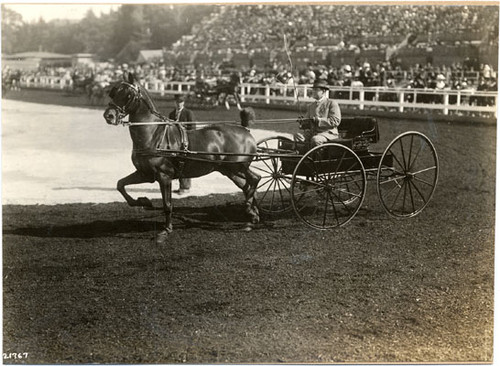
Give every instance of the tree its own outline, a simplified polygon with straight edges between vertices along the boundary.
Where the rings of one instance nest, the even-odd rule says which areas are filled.
[[[2,23],[1,27],[2,35],[1,39],[2,43],[2,52],[7,54],[15,52],[16,48],[18,34],[24,23],[23,22],[22,16],[18,13],[6,7],[2,3],[1,7],[2,19]]]
[[[90,10],[80,22],[62,20],[46,22],[42,19],[33,23],[24,23],[20,14],[2,6],[2,52],[11,53],[40,50],[65,54],[76,53],[94,53],[102,59],[115,58],[119,55],[125,63],[134,60],[139,50],[168,48],[182,36],[190,33],[193,26],[200,23],[203,17],[209,14],[213,9],[214,5],[174,5],[152,4],[147,5],[131,4],[124,4],[115,11],[98,17]]]

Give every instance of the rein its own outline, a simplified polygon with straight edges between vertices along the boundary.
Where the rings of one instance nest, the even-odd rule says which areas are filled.
[[[167,118],[167,120],[163,121],[139,122],[135,122],[125,121],[121,124],[126,127],[140,126],[149,125],[173,125],[178,124],[182,125],[187,122],[178,122],[171,120]],[[293,119],[290,118],[286,119],[270,119],[256,120],[251,123],[257,124],[271,123],[282,123],[295,122],[298,120],[295,118]],[[192,121],[188,124],[195,125],[199,125],[220,124],[240,124],[236,121]]]

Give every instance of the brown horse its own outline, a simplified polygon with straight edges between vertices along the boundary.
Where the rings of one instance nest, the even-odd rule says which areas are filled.
[[[191,178],[203,176],[214,171],[218,171],[229,178],[243,191],[245,196],[246,212],[250,217],[248,228],[259,221],[259,215],[254,196],[260,177],[250,170],[250,164],[257,150],[255,140],[246,128],[233,125],[214,125],[200,129],[187,131],[179,124],[168,121],[160,114],[148,92],[130,74],[128,82],[122,82],[108,93],[112,100],[103,115],[108,124],[119,125],[125,116],[129,115],[130,133],[133,142],[132,161],[136,169],[133,173],[118,181],[117,188],[130,206],[152,207],[151,201],[143,196],[135,200],[125,190],[126,185],[158,182],[161,190],[165,220],[165,230],[158,234],[157,242],[161,243],[165,242],[168,234],[172,232],[172,180],[182,177]],[[161,150],[173,150],[177,153],[161,153]]]

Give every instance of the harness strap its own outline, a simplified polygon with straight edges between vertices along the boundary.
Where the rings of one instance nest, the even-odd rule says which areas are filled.
[[[176,124],[176,125],[179,130],[181,138],[181,149],[187,152],[189,148],[189,142],[188,140],[186,127],[185,127],[180,124]]]
[[[179,123],[174,124],[179,131],[180,137],[180,149],[185,152],[189,152],[189,142],[186,129],[183,125]],[[157,147],[158,150],[165,150],[164,148],[162,148],[164,142],[166,142],[166,150],[171,149],[171,139],[169,135],[169,128],[172,127],[172,124],[167,124],[165,127],[162,139],[158,144]]]

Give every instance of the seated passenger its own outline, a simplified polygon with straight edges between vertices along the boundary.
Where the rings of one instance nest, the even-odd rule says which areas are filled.
[[[338,103],[328,97],[327,91],[329,88],[325,80],[315,80],[312,88],[314,101],[308,105],[307,112],[305,117],[299,117],[300,129],[304,130],[303,134],[298,132],[295,136],[296,141],[308,143],[312,147],[317,146],[322,144],[339,138],[338,127],[341,121],[341,112]]]

